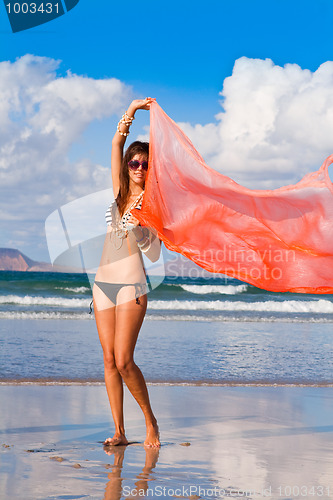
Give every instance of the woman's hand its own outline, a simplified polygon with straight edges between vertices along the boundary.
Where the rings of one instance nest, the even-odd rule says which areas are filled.
[[[148,97],[144,99],[139,99],[133,100],[129,107],[126,113],[130,116],[134,116],[135,112],[139,109],[149,110],[150,108],[151,103],[157,100],[154,98]]]
[[[136,226],[139,226],[140,223],[138,219],[137,219],[132,215],[131,215],[127,222]]]

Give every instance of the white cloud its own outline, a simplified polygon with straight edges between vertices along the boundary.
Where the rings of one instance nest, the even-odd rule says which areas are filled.
[[[295,64],[288,64],[283,67],[277,66],[270,60],[250,59],[243,57],[235,62],[232,75],[224,80],[221,105],[224,110],[217,115],[214,123],[193,126],[187,123],[180,124],[210,166],[233,178],[238,182],[253,188],[272,188],[296,182],[308,172],[317,169],[328,155],[333,154],[333,62],[329,61],[323,64],[314,72],[301,68]]]
[[[60,62],[49,58],[27,55],[12,62],[0,62],[0,183],[1,189],[0,212],[11,214],[3,220],[5,229],[4,234],[10,233],[10,220],[21,220],[22,224],[32,224],[32,220],[40,220],[41,225],[52,210],[60,205],[73,199],[104,188],[110,181],[110,173],[109,166],[97,165],[86,157],[70,162],[69,155],[71,146],[81,138],[83,132],[92,121],[120,113],[128,103],[131,92],[127,86],[115,78],[97,80],[67,72],[66,76],[58,77],[57,72]],[[0,246],[6,246],[7,241],[1,241]]]
[[[52,59],[27,55],[13,62],[0,62],[0,211],[2,222],[0,246],[16,246],[33,258],[38,258],[32,251],[39,246],[44,233],[44,220],[56,208],[74,199],[110,186],[110,167],[97,164],[86,154],[75,160],[70,159],[72,145],[83,140],[83,132],[93,121],[121,113],[128,103],[131,91],[125,84],[114,78],[96,80],[91,78],[70,73],[60,77],[57,73],[60,63]],[[313,73],[292,63],[280,68],[270,60],[250,59],[243,57],[235,62],[232,75],[224,80],[220,111],[213,122],[203,125],[180,124],[209,165],[243,184],[253,188],[272,188],[296,182],[308,172],[319,168],[326,156],[333,153],[333,62],[326,62]],[[26,244],[22,247],[22,235],[17,230],[26,230]]]
[[[80,136],[83,131],[93,120],[103,118],[120,112],[129,96],[129,89],[117,79],[96,80],[86,77],[67,73],[66,77],[57,77],[55,71],[60,63],[51,59],[27,55],[13,63],[5,62],[0,63],[0,123],[1,131],[0,144],[1,156],[0,173],[2,185],[17,185],[19,179],[33,183],[36,178],[43,181],[40,176],[47,178],[52,168],[56,166],[59,173],[69,168],[67,156],[70,147]],[[71,165],[74,179],[76,177],[78,166]],[[49,182],[43,185],[46,189]]]

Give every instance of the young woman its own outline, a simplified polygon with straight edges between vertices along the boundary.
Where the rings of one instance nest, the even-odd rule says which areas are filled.
[[[123,380],[142,409],[145,418],[147,434],[144,444],[149,447],[160,447],[160,442],[157,422],[152,410],[144,377],[133,359],[134,349],[147,307],[147,283],[141,251],[145,253],[153,262],[158,259],[160,252],[160,241],[146,228],[140,226],[137,219],[131,215],[130,211],[141,206],[148,166],[148,144],[137,141],[131,144],[123,155],[123,148],[137,109],[148,110],[153,99],[148,98],[141,100],[134,100],[120,121],[112,143],[111,165],[114,196],[116,201],[110,206],[106,213],[107,229],[100,265],[97,272],[93,289],[94,311],[99,336],[104,356],[105,381],[115,427],[114,437],[106,439],[105,445],[124,445],[128,444],[125,432],[123,410]]]

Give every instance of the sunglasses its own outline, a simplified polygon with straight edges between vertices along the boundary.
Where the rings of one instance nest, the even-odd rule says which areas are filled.
[[[146,161],[139,162],[138,160],[132,160],[128,162],[128,164],[129,168],[134,171],[138,169],[140,165],[142,166],[142,170],[148,171],[148,161],[144,160]]]

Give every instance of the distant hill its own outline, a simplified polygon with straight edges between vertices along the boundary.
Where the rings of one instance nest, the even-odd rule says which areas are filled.
[[[0,271],[9,271],[52,272],[77,272],[79,271],[63,266],[54,266],[49,263],[35,261],[31,259],[17,249],[5,248],[0,248]]]
[[[0,248],[0,271],[54,272],[73,273],[82,273],[82,270],[64,266],[58,266],[48,263],[35,261],[31,259],[17,249],[4,248]],[[163,275],[178,277],[207,278],[211,277],[212,274],[194,263],[190,260],[179,254],[173,253],[170,258],[165,260],[160,274]],[[225,275],[219,274],[222,278]]]

